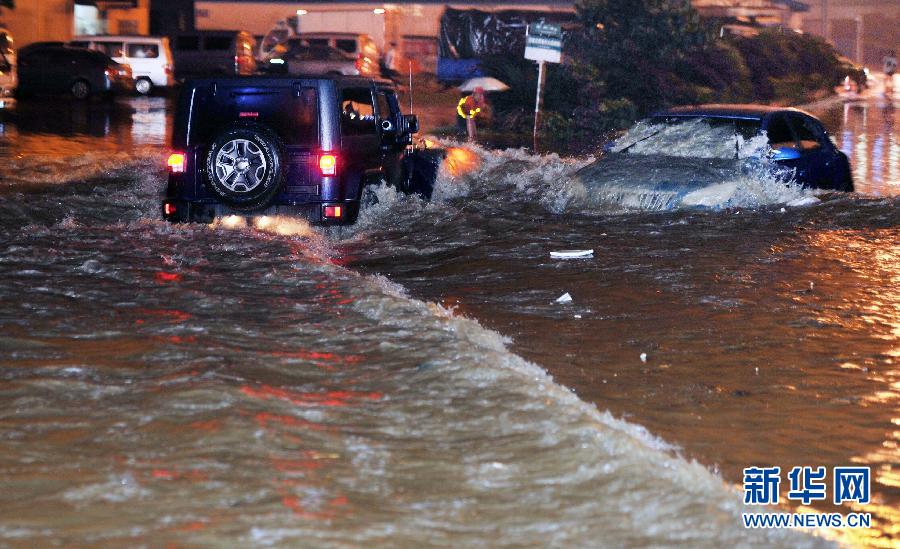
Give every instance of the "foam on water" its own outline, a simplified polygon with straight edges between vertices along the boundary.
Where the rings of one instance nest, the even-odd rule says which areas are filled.
[[[42,212],[61,195],[41,196],[23,204],[18,220],[0,222],[0,236],[12,244],[0,250],[0,324],[8,336],[0,347],[0,394],[11,405],[0,412],[5,441],[0,454],[0,475],[12,490],[0,495],[0,539],[45,543],[222,543],[358,545],[485,544],[591,545],[728,545],[817,546],[823,541],[794,532],[745,530],[740,523],[740,494],[702,466],[688,461],[643,428],[609,416],[555,383],[542,369],[509,352],[502,336],[435,304],[410,299],[401,288],[383,278],[363,276],[335,265],[322,232],[286,222],[284,230],[169,225],[155,219],[162,176],[137,160],[114,179],[111,198],[90,187],[71,187],[53,217]],[[485,171],[469,180],[466,198],[505,190],[518,200],[544,203],[553,178],[578,165],[557,158],[539,159],[517,152],[483,154]],[[453,210],[379,190],[379,203],[362,223],[402,211]],[[11,211],[16,194],[0,195],[0,212]]]
[[[566,159],[554,155],[534,156],[523,150],[489,151],[474,145],[443,144],[465,151],[465,169],[441,169],[433,198],[438,202],[456,199],[484,200],[492,205],[497,202],[539,204],[552,213],[578,212],[603,214],[641,210],[651,211],[689,209],[753,208],[774,205],[806,205],[818,202],[813,191],[803,189],[791,181],[793,175],[765,160],[766,143],[764,136],[746,140],[716,127],[696,136],[697,129],[690,122],[656,135],[650,126],[640,125],[620,140],[620,149],[638,140],[628,154],[610,154],[602,158]],[[665,149],[666,156],[639,153]],[[736,138],[739,142],[740,158],[734,161]],[[694,141],[685,142],[686,135],[694,135]]]

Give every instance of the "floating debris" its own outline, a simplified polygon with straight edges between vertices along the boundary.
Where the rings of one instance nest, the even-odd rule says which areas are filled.
[[[592,249],[588,249],[584,250],[568,250],[550,251],[550,257],[556,259],[577,259],[592,258],[594,250]]]

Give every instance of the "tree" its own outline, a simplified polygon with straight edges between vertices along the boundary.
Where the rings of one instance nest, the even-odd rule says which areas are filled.
[[[641,113],[674,102],[684,93],[684,83],[680,81],[674,69],[686,62],[694,51],[703,46],[708,38],[708,32],[701,23],[698,14],[686,0],[577,0],[576,10],[583,27],[581,35],[575,44],[573,55],[577,69],[586,74],[603,79],[602,89],[606,97],[625,98],[633,102]]]

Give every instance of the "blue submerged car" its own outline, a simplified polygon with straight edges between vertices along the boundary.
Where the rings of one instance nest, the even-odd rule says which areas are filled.
[[[725,194],[730,187],[736,194],[748,192],[748,180],[761,181],[771,189],[784,188],[779,183],[791,183],[796,187],[850,192],[854,190],[848,158],[834,144],[818,119],[798,109],[750,105],[703,105],[675,108],[657,113],[637,123],[623,136],[606,147],[604,155],[575,174],[574,179],[582,183],[592,196],[601,196],[627,205],[644,209],[666,209],[679,206],[727,206],[731,204]]]
[[[689,107],[680,107],[655,114],[651,119],[656,124],[676,124],[688,121],[702,119],[713,125],[734,125],[735,133],[746,141],[756,136],[766,136],[771,159],[784,168],[795,170],[795,181],[806,187],[850,192],[854,190],[849,161],[846,155],[837,148],[820,121],[813,116],[799,109],[749,105],[705,105]]]

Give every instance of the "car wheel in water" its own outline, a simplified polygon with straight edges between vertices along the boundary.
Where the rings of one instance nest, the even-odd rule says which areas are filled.
[[[225,203],[237,209],[249,210],[265,207],[281,189],[283,180],[283,173],[280,142],[272,133],[264,129],[255,127],[241,127],[228,130],[219,135],[209,148],[206,159],[206,186]]]
[[[149,95],[152,91],[153,87],[152,83],[149,79],[145,78],[140,78],[135,81],[135,88],[138,93],[142,95]]]
[[[70,90],[73,97],[80,100],[86,99],[90,95],[91,91],[91,88],[87,81],[82,80],[78,80],[72,84]]]

